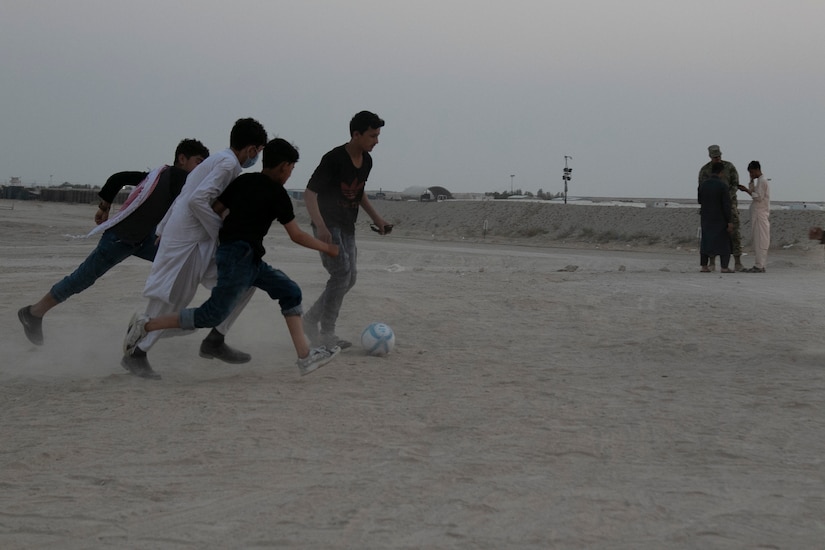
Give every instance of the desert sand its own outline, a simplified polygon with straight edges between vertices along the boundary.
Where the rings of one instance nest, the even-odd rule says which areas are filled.
[[[356,345],[316,372],[300,378],[286,328],[275,304],[258,292],[227,340],[254,356],[249,364],[232,366],[198,357],[200,334],[162,340],[149,356],[162,381],[138,380],[119,367],[121,339],[131,312],[143,306],[141,291],[150,265],[133,257],[44,318],[45,346],[28,343],[15,314],[83,260],[96,242],[75,237],[89,231],[94,207],[49,202],[0,202],[0,333],[3,337],[0,373],[0,548],[89,549],[298,548],[418,549],[589,548],[634,549],[819,548],[825,538],[825,341],[823,249],[805,239],[806,226],[825,220],[825,212],[782,212],[773,217],[774,241],[765,274],[699,274],[695,210],[568,206],[544,210],[532,204],[375,203],[397,227],[384,238],[359,225],[359,280],[343,305],[338,334],[354,340],[369,321],[384,321],[395,329],[398,345],[389,357],[368,357]],[[266,239],[267,260],[301,283],[307,303],[318,297],[326,278],[316,253],[291,244],[277,225]]]

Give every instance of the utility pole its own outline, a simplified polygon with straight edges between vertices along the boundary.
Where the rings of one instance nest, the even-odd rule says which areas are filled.
[[[571,179],[572,169],[568,167],[568,159],[572,160],[572,156],[565,155],[564,158],[565,162],[565,166],[563,170],[564,192],[564,204],[567,204],[568,183]]]
[[[513,194],[514,190],[513,183],[515,175],[513,174],[510,175],[511,181],[511,195]]]

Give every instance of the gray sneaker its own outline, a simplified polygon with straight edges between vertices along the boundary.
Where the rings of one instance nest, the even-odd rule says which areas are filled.
[[[149,317],[144,314],[138,314],[136,311],[133,315],[129,323],[126,335],[123,342],[123,350],[124,356],[128,356],[132,355],[135,349],[142,339],[146,337],[145,324],[149,321]]]
[[[30,342],[36,345],[43,345],[42,321],[42,317],[36,317],[31,312],[31,306],[27,306],[18,310],[18,317],[23,326],[25,334]]]
[[[311,349],[307,357],[298,359],[297,363],[301,376],[308,374],[331,361],[341,350],[339,347],[334,347],[329,349],[322,346],[320,347]]]
[[[320,343],[327,348],[330,349],[334,347],[338,347],[342,349],[346,349],[352,346],[352,342],[339,337],[334,334],[320,334]]]
[[[152,379],[161,379],[161,375],[153,370],[146,355],[136,356],[138,355],[124,355],[121,361],[121,365],[130,373],[141,378]]]

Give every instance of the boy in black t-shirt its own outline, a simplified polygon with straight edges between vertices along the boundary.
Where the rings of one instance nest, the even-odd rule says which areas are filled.
[[[322,293],[304,317],[304,330],[311,340],[329,346],[350,347],[352,342],[339,338],[335,333],[336,323],[344,297],[356,282],[357,270],[357,252],[355,240],[355,224],[360,207],[369,215],[381,235],[387,234],[392,228],[374,209],[364,190],[372,165],[371,151],[377,143],[384,121],[375,114],[367,111],[356,113],[350,123],[350,142],[333,149],[324,155],[309,181],[305,193],[305,201],[315,234],[323,242],[336,244],[341,248],[337,257],[321,255],[322,263],[330,276]]]
[[[86,290],[114,266],[131,256],[153,261],[158,248],[155,232],[156,227],[180,192],[189,173],[209,156],[209,150],[198,140],[184,139],[176,147],[174,165],[161,167],[152,172],[152,181],[148,181],[150,172],[121,172],[111,176],[99,193],[101,200],[94,219],[98,227],[93,232],[103,232],[96,247],[75,271],[58,282],[37,302],[19,310],[18,316],[23,326],[26,337],[34,344],[43,345],[42,320],[46,313],[72,296]],[[112,220],[108,221],[111,204],[124,185],[140,185],[130,194],[121,210]]]
[[[299,157],[297,150],[283,139],[277,138],[268,143],[263,150],[263,172],[244,174],[235,179],[214,202],[213,210],[223,217],[216,257],[218,280],[209,299],[199,307],[184,309],[179,313],[150,318],[134,315],[124,342],[124,353],[131,354],[140,341],[148,332],[172,328],[190,329],[214,326],[221,323],[231,312],[244,292],[253,286],[266,291],[273,300],[278,300],[298,356],[297,363],[302,376],[331,361],[341,348],[310,348],[302,326],[302,295],[300,287],[284,273],[262,261],[265,250],[262,241],[274,220],[278,220],[284,227],[293,242],[335,257],[338,253],[338,246],[321,241],[300,229],[295,218],[291,200],[284,187]]]

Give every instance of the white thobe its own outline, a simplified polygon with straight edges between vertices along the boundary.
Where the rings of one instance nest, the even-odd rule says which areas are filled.
[[[756,183],[749,184],[752,200],[750,208],[750,214],[752,229],[752,244],[754,248],[755,258],[755,267],[764,268],[767,261],[768,250],[770,243],[770,224],[769,220],[770,210],[770,193],[767,179],[762,175],[757,179]]]
[[[217,279],[215,256],[219,231],[222,225],[222,218],[212,210],[212,203],[241,172],[242,168],[231,148],[209,156],[189,174],[179,196],[156,229],[161,238],[159,248],[142,294],[150,300],[145,313],[151,317],[178,312],[189,304],[194,297],[199,283],[210,289],[215,286]],[[254,291],[252,287],[241,300],[228,319],[216,329],[225,335]],[[187,332],[163,330],[149,333],[139,346],[144,351],[148,351],[161,336],[167,336]]]

